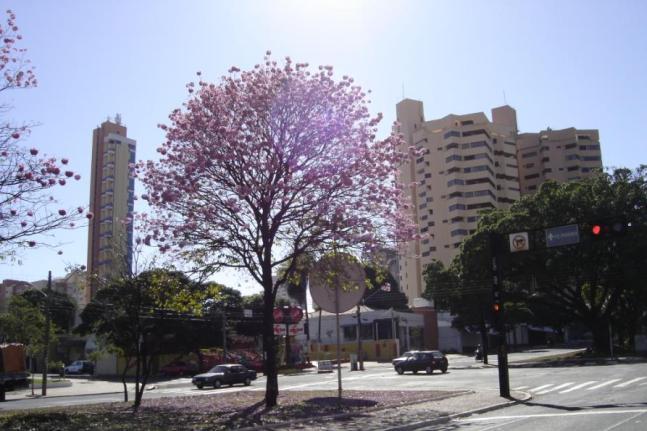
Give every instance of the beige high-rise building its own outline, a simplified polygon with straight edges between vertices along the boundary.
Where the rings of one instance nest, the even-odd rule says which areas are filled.
[[[520,187],[522,195],[534,193],[545,180],[554,180],[560,182],[576,181],[591,175],[602,170],[601,154],[598,130],[582,130],[571,128],[560,130],[553,130],[549,128],[539,133],[527,133],[519,134],[517,142]]]
[[[91,184],[90,197],[90,209],[94,216],[89,226],[88,249],[88,273],[101,279],[109,278],[131,270],[133,226],[132,220],[134,205],[134,181],[131,177],[129,163],[135,163],[136,141],[127,137],[127,128],[121,124],[121,117],[117,115],[114,122],[108,119],[93,131]],[[93,297],[98,285],[94,279],[91,284]]]
[[[479,212],[485,209],[506,207],[520,198],[518,175],[516,138],[517,132],[516,111],[508,105],[492,109],[492,121],[483,112],[464,115],[449,115],[437,120],[425,121],[422,102],[406,99],[397,104],[397,118],[400,130],[408,145],[423,150],[424,154],[413,158],[410,164],[402,169],[401,178],[411,192],[413,218],[420,226],[420,233],[429,237],[409,242],[406,250],[400,261],[399,276],[402,289],[411,303],[424,292],[423,269],[434,259],[448,265],[458,252],[458,248],[465,237],[475,231],[479,217]]]

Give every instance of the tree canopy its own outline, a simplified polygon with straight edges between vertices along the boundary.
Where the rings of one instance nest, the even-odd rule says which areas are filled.
[[[508,253],[503,245],[500,251],[503,278],[506,319],[517,319],[559,327],[571,323],[582,323],[592,332],[596,349],[604,351],[608,348],[608,328],[610,323],[629,341],[636,329],[645,324],[645,286],[647,246],[647,167],[641,167],[635,170],[618,169],[576,182],[560,184],[545,182],[536,194],[524,197],[506,210],[495,210],[482,215],[476,232],[465,240],[448,273],[433,267],[427,269],[427,296],[439,298],[437,303],[447,305],[464,320],[474,319],[474,305],[481,303],[491,304],[491,295],[484,294],[491,286],[491,235],[504,235],[516,232],[530,231],[531,252]],[[544,228],[577,223],[580,233],[580,243],[568,246],[547,248]],[[609,223],[616,221],[630,225],[625,236],[610,235],[597,239],[591,233],[591,226],[597,223]],[[471,295],[471,307],[457,307],[456,302],[444,303],[447,298],[464,298]],[[445,291],[440,286],[453,286]]]
[[[367,93],[348,76],[334,81],[332,66],[323,66],[313,73],[305,63],[294,63],[288,57],[281,66],[267,53],[263,63],[246,72],[233,66],[217,85],[203,80],[200,73],[198,83],[188,83],[189,101],[169,115],[171,124],[159,126],[166,132],[166,141],[158,148],[161,160],[139,163],[135,174],[142,179],[147,191],[142,197],[150,203],[153,213],[142,217],[150,232],[142,241],[183,258],[195,271],[210,273],[224,267],[243,268],[264,288],[264,346],[268,372],[266,402],[267,407],[275,406],[278,392],[272,310],[277,290],[293,272],[299,258],[306,253],[320,253],[335,246],[340,249],[369,249],[397,239],[414,235],[416,230],[409,215],[400,211],[404,204],[403,186],[396,181],[399,167],[418,151],[414,148],[407,149],[401,136],[394,134],[382,140],[376,139],[377,126],[383,116],[369,114]],[[281,265],[288,265],[283,276],[272,278]]]

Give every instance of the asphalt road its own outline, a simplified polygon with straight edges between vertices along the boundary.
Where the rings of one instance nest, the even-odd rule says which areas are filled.
[[[638,364],[516,369],[511,370],[511,388],[529,392],[533,397],[530,401],[504,409],[456,420],[444,425],[427,428],[445,430],[536,430],[567,431],[592,430],[609,431],[613,430],[634,431],[647,431],[647,364]],[[486,374],[478,372],[474,374]]]
[[[570,431],[587,430],[647,430],[647,363],[629,364],[518,368],[510,368],[510,381],[512,389],[529,392],[534,397],[526,403],[487,413],[454,420],[449,423],[429,428],[448,430],[566,430]],[[370,364],[364,372],[350,372],[347,367],[342,369],[343,390],[446,390],[468,389],[478,391],[498,391],[498,373],[496,368],[468,369],[467,365],[474,365],[474,361],[468,358],[452,361],[449,371],[445,374],[438,372],[428,375],[424,373],[397,375],[389,364]],[[264,391],[266,378],[260,377],[249,387],[239,385],[229,388],[198,390],[191,385],[189,379],[180,379],[173,382],[173,387],[159,386],[146,391],[145,398],[181,396],[201,396],[207,394],[216,394],[223,396],[236,391]],[[51,406],[60,406],[122,400],[122,394],[105,394],[16,400],[0,404],[0,409],[20,409]],[[337,390],[337,373],[318,374],[314,372],[288,376],[279,376],[280,390]]]

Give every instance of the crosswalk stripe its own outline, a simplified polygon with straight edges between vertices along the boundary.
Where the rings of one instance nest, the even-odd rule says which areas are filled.
[[[615,385],[614,388],[622,388],[630,385],[631,384],[647,378],[647,377],[639,377],[621,384]]]
[[[528,386],[520,386],[512,389],[515,390],[522,390],[530,387]]]
[[[536,393],[539,395],[549,393],[556,390],[562,389],[568,386],[573,384],[575,382],[569,382],[562,384],[553,388],[550,388]]]
[[[574,391],[586,386],[599,382],[597,381],[588,381],[575,386],[560,392],[558,393],[562,394]]]
[[[543,385],[529,390],[532,392],[540,391],[541,390],[555,385],[552,384],[545,384],[547,385]]]
[[[585,390],[593,390],[601,388],[622,380],[623,379],[613,379],[608,381],[607,381],[591,387],[590,387]]]

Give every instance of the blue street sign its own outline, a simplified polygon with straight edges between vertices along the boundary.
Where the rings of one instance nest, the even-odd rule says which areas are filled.
[[[579,234],[579,228],[577,224],[572,224],[545,229],[546,247],[553,247],[570,245],[579,243],[580,239]]]

